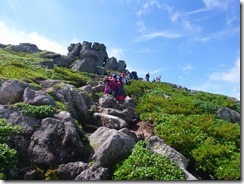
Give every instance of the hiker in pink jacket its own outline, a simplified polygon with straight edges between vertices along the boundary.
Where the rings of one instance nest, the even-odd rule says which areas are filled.
[[[113,96],[117,99],[115,100],[122,101],[123,101],[125,97],[124,95],[124,91],[123,86],[120,81],[117,81],[116,79],[108,77],[105,77],[104,82],[106,83],[104,91],[104,94],[113,94]]]

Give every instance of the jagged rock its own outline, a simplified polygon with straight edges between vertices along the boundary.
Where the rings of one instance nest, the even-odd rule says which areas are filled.
[[[113,96],[107,94],[105,95],[101,98],[99,99],[99,103],[100,107],[107,108],[114,108],[116,103],[116,102]]]
[[[114,70],[116,71],[118,66],[117,59],[114,57],[110,57],[112,58],[108,58],[106,61],[106,65],[104,66],[109,69]]]
[[[110,176],[109,174],[109,170],[106,168],[101,167],[100,164],[96,163],[94,164],[89,168],[79,174],[75,179],[76,180],[91,180],[89,181],[94,180],[108,180]]]
[[[6,47],[7,49],[17,52],[30,52],[30,53],[42,51],[34,44],[28,43],[21,43],[18,45],[10,45]]]
[[[72,162],[67,164],[62,164],[58,166],[57,173],[59,179],[62,180],[74,180],[80,173],[88,168],[88,164],[80,161],[76,162]]]
[[[84,92],[80,91],[82,92],[79,92],[82,96],[88,109],[90,109],[90,108],[94,103],[92,99],[88,94],[89,93]]]
[[[92,94],[93,93],[92,86],[91,85],[87,85],[80,88],[80,89],[85,91],[89,94]]]
[[[54,59],[54,64],[59,67],[67,67],[68,68],[72,63],[75,59],[76,58],[64,56],[61,56]]]
[[[48,168],[62,164],[74,161],[78,159],[81,159],[84,152],[84,147],[81,141],[81,137],[79,133],[76,129],[76,127],[73,122],[73,118],[71,116],[68,112],[61,112],[53,118],[47,118],[43,119],[41,123],[41,127],[36,130],[31,138],[31,141],[28,149],[31,161],[39,166],[43,166]]]
[[[96,71],[98,75],[105,75],[106,73],[106,69],[104,67],[98,66],[97,65],[97,70]]]
[[[134,138],[130,136],[127,134],[121,132],[114,129],[110,129],[105,127],[99,127],[94,133],[89,136],[90,144],[93,148],[95,152],[95,153],[92,158],[97,162],[103,167],[111,169],[114,165],[131,154],[131,152],[136,142],[135,142]]]
[[[92,73],[95,73],[96,71],[96,60],[95,60],[92,58],[85,58],[77,62],[74,62],[72,66],[72,70],[77,71]]]
[[[96,86],[92,87],[93,93],[95,93],[104,92],[105,84],[103,83],[104,84],[99,84]]]
[[[83,41],[81,51],[89,50],[93,49],[91,47],[92,43],[87,41]]]
[[[122,119],[118,117],[102,113],[94,113],[93,117],[96,123],[98,123],[95,125],[100,126],[106,127],[108,128],[119,129],[123,128],[128,127],[128,123]]]
[[[69,51],[67,55],[72,57],[76,57],[79,56],[79,53],[82,46],[81,47],[81,43],[75,43],[77,44],[72,44],[68,47],[68,51]]]
[[[111,108],[100,108],[99,112],[101,112],[101,113],[110,115],[119,117],[119,118],[124,120],[125,121],[129,124],[129,123],[133,122],[133,121],[137,116],[135,114],[135,109],[133,108],[127,107],[131,109],[130,110],[126,109],[125,109],[121,111],[122,110],[118,110]]]
[[[237,112],[227,107],[222,107],[224,108],[219,109],[218,114],[219,117],[224,120],[227,121],[233,122],[240,123],[240,113]]]
[[[60,54],[48,51],[42,54],[41,55],[42,58],[53,59],[53,60],[61,56]]]
[[[119,60],[117,66],[117,71],[121,72],[125,72],[126,66],[126,65],[125,61],[121,60]]]
[[[87,123],[88,119],[88,108],[82,95],[80,92],[75,90],[75,89],[68,86],[63,86],[56,90],[55,91],[55,95],[57,99],[64,103],[68,111],[69,112],[70,112],[72,116],[84,125]]]
[[[187,180],[197,180],[197,178],[196,178],[186,170],[188,163],[187,158],[185,158],[182,154],[178,152],[174,149],[170,147],[166,144],[165,145],[164,140],[159,138],[160,137],[154,136],[152,136],[148,139],[147,144],[147,149],[149,149],[161,155],[165,156],[170,159],[178,165],[184,172]]]
[[[83,59],[87,59],[88,58],[94,60],[96,64],[97,64],[97,63],[99,60],[99,56],[97,52],[89,49],[85,50],[80,51],[80,59],[82,60]]]
[[[28,87],[27,87],[24,92],[23,96],[24,102],[29,104],[32,105],[50,105],[56,107],[55,101],[48,95],[45,92],[41,91],[35,91]]]
[[[26,87],[27,88],[29,85],[27,83],[23,83],[17,80],[8,80],[0,83],[0,104],[4,104],[2,105],[9,104],[13,104],[18,102],[22,102],[23,98],[23,94]]]

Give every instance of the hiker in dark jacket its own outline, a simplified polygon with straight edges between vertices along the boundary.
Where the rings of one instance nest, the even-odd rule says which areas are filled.
[[[149,81],[150,76],[148,72],[145,77],[145,78],[149,83]]]

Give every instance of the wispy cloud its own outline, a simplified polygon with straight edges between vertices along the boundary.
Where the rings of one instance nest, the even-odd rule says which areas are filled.
[[[146,29],[146,27],[143,21],[138,21],[136,22],[137,30],[138,32],[143,33]]]
[[[145,14],[150,11],[150,9],[156,6],[158,8],[160,8],[161,7],[158,1],[159,0],[147,0],[147,2],[143,4],[143,5],[136,13],[137,16],[139,17],[143,15],[144,14]]]
[[[122,58],[124,54],[123,49],[119,48],[112,48],[107,50],[109,58],[110,57],[114,57],[118,60]]]
[[[203,0],[203,2],[207,8],[211,8],[209,9],[216,8],[220,8],[225,10],[228,9],[229,5],[230,7],[231,5],[232,0]]]
[[[179,33],[174,33],[166,31],[162,31],[160,32],[154,32],[147,34],[145,34],[137,38],[136,41],[137,42],[147,41],[152,39],[161,37],[162,38],[174,39],[179,38],[184,36]]]
[[[210,75],[209,79],[212,81],[221,81],[233,83],[240,83],[240,59],[241,58],[237,59],[233,67],[228,70],[229,71],[219,72],[215,72]]]
[[[27,42],[32,43],[37,45],[39,49],[51,51],[62,54],[66,55],[68,51],[67,50],[67,44],[69,43],[61,43],[57,42],[35,32],[31,32],[29,33],[18,30],[9,26],[2,21],[0,21],[0,39],[2,44],[16,44],[16,45],[20,43]]]
[[[227,38],[240,36],[240,27],[227,27],[223,29],[216,33],[209,34],[205,36],[198,36],[194,38],[196,40],[194,41],[206,42],[216,39],[225,39]]]
[[[240,58],[238,58],[234,63],[234,64],[232,67],[225,71],[219,72],[214,72],[210,74],[208,80],[205,82],[201,84],[203,85],[191,87],[191,89],[194,89],[204,91],[208,91],[214,93],[220,94],[224,94],[231,97],[236,97],[234,98],[240,99]]]

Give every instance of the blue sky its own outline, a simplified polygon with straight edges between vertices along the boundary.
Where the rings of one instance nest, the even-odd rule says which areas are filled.
[[[127,69],[137,71],[139,77],[144,77],[148,71],[151,76],[151,80],[158,75],[162,75],[161,80],[167,82],[183,86],[192,89],[222,94],[240,99],[240,1],[234,0],[0,0],[0,43],[5,44],[18,44],[22,42],[26,42],[35,43],[40,49],[52,51],[66,55],[68,51],[67,48],[70,44],[84,41],[105,43],[109,57],[115,56],[117,60],[124,60],[127,64]]]

